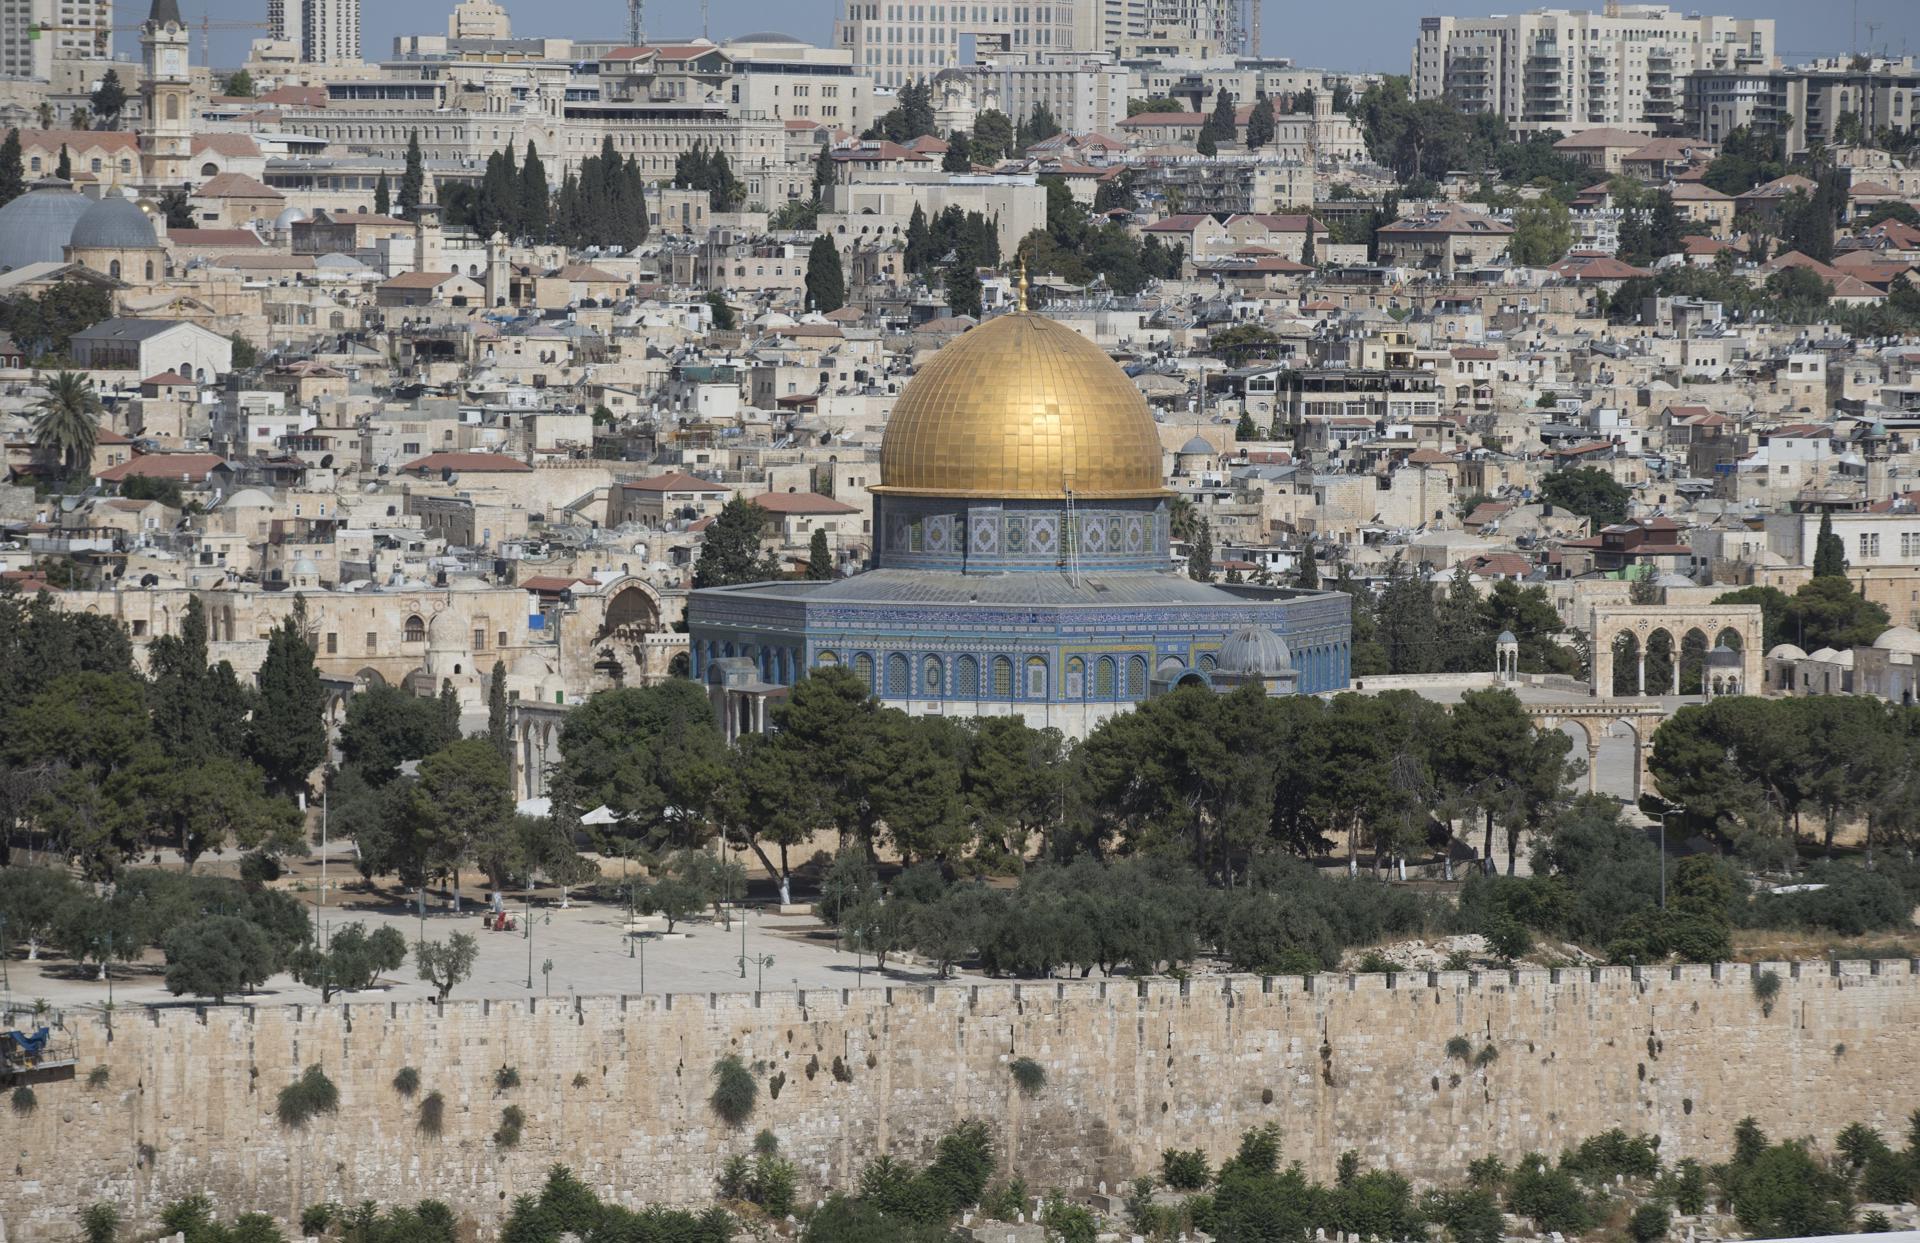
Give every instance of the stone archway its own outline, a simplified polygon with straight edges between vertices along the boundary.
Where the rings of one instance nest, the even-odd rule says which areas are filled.
[[[1654,733],[1668,714],[1659,706],[1618,700],[1617,706],[1592,703],[1528,704],[1523,708],[1538,729],[1577,728],[1586,743],[1587,782],[1589,793],[1599,793],[1602,749],[1609,740],[1617,740],[1624,734],[1631,748],[1632,797],[1636,802],[1645,789],[1647,759]]]
[[[1681,694],[1681,679],[1689,633],[1717,637],[1730,630],[1739,640],[1737,648],[1741,656],[1740,685],[1750,687],[1761,685],[1762,611],[1759,605],[1712,604],[1705,607],[1619,604],[1594,606],[1590,613],[1588,635],[1592,661],[1590,693],[1596,699],[1616,698],[1616,642],[1631,635],[1643,667],[1650,642],[1658,632],[1670,637],[1674,664],[1667,686],[1648,685],[1642,668],[1634,679],[1622,679],[1648,695]]]

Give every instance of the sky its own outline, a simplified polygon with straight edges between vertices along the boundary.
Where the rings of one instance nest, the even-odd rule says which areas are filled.
[[[1445,13],[1465,16],[1522,11],[1547,4],[1549,0],[1464,0],[1456,5],[1423,0],[1264,0],[1264,51],[1309,67],[1405,72],[1421,16]],[[1867,23],[1877,23],[1872,45],[1893,55],[1920,53],[1920,0],[1686,0],[1673,8],[1776,18],[1778,51],[1791,62],[1840,53],[1867,43]],[[779,30],[816,43],[828,42],[839,0],[708,0],[708,31],[715,41],[752,31]],[[625,30],[625,0],[503,0],[513,17],[515,34],[610,38]],[[396,34],[443,33],[453,0],[362,0],[362,44],[368,60],[388,56]],[[699,0],[648,0],[646,26],[651,37],[699,35],[702,26]],[[204,14],[215,20],[261,21],[265,0],[183,0],[181,8],[191,24]],[[217,32],[212,41],[215,65],[231,66],[243,59],[252,31]],[[1599,9],[1605,0],[1562,0],[1551,7]],[[122,0],[120,20],[136,8],[144,10],[144,0]],[[120,50],[138,53],[129,35]],[[1857,9],[1858,35],[1850,36]]]

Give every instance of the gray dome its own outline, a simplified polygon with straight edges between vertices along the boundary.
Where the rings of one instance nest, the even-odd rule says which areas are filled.
[[[1269,627],[1253,626],[1235,632],[1224,640],[1216,655],[1218,673],[1259,678],[1271,677],[1292,671],[1291,653],[1286,642]]]
[[[93,206],[92,201],[58,181],[29,191],[0,208],[0,271],[9,271],[38,262],[58,262],[64,259],[64,249],[78,221]]]
[[[1511,630],[1504,630],[1497,636],[1496,644],[1502,646],[1517,646],[1517,638]]]
[[[1705,662],[1708,666],[1718,668],[1739,667],[1741,663],[1741,658],[1739,653],[1723,644],[1718,644],[1706,653]]]
[[[1186,442],[1179,451],[1181,455],[1211,455],[1214,451],[1213,446],[1203,437],[1196,435]]]
[[[781,32],[769,31],[747,33],[729,40],[728,44],[800,44],[804,41],[792,35]]]
[[[137,204],[127,199],[115,196],[103,199],[89,207],[74,227],[69,244],[77,248],[132,249],[143,248],[157,248],[159,244],[152,222]]]
[[[296,206],[291,206],[282,210],[275,218],[274,224],[276,229],[288,229],[293,224],[307,221],[310,217],[308,212],[304,209]]]

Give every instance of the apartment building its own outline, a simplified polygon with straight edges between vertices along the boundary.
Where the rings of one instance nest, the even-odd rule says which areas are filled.
[[[1575,130],[1601,125],[1649,133],[1678,133],[1683,121],[1684,82],[1696,70],[1757,70],[1774,63],[1774,21],[1684,13],[1661,4],[1633,4],[1610,0],[1600,12],[1550,9],[1481,18],[1423,17],[1412,58],[1412,82],[1416,99],[1449,99],[1467,111],[1500,114],[1519,130]]]
[[[105,58],[110,55],[113,15],[111,0],[0,0],[0,78],[48,80],[53,76],[53,60]]]
[[[1720,142],[1734,130],[1745,126],[1766,133],[1785,135],[1787,153],[1794,156],[1816,146],[1836,144],[1843,116],[1857,117],[1861,134],[1869,139],[1882,130],[1911,133],[1916,96],[1920,89],[1920,67],[1909,57],[1899,60],[1874,59],[1858,69],[1848,60],[1829,59],[1794,68],[1697,71],[1685,83],[1683,115],[1686,132],[1707,141]]]
[[[360,0],[301,0],[301,58],[307,62],[330,64],[357,64],[361,62]]]
[[[847,0],[835,25],[835,45],[852,53],[853,63],[871,76],[876,84],[894,88],[922,78],[930,78],[946,68],[973,64],[986,53],[1047,53],[1097,49],[1077,47],[1076,38],[1076,0],[1047,0],[1041,3],[896,3],[891,0]],[[1090,37],[1091,26],[1081,36]]]

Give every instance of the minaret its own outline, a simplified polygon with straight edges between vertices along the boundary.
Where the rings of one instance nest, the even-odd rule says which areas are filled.
[[[191,76],[189,60],[190,33],[181,16],[177,0],[154,0],[140,34],[146,76],[142,89],[145,111],[140,143],[147,182],[156,186],[178,186],[186,181],[190,171],[193,126]]]

